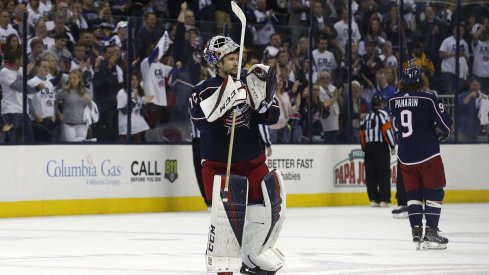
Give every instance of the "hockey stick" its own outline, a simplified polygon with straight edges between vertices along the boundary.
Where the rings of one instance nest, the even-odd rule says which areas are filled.
[[[240,21],[241,25],[241,33],[239,53],[238,62],[237,77],[238,81],[240,79],[241,71],[242,57],[244,44],[244,40],[246,24],[246,18],[243,12],[239,6],[235,2],[231,2],[232,12],[237,16]],[[236,109],[233,109],[231,130],[228,154],[228,158],[227,162],[225,184],[224,191],[221,197],[224,202],[227,202],[227,197],[228,193],[230,172],[232,155],[234,139],[235,128],[236,120]]]
[[[409,56],[405,34],[404,29],[404,21],[402,15],[401,7],[400,2],[404,0],[393,0],[393,1],[397,7],[398,11],[399,21],[399,29],[402,41],[402,45],[399,45],[400,48],[404,48],[405,49],[400,49],[400,55],[404,54],[408,65],[408,68],[411,68],[412,64],[411,63],[411,59]],[[399,73],[399,75],[402,71],[403,67],[402,57],[400,61],[400,65],[401,69]]]

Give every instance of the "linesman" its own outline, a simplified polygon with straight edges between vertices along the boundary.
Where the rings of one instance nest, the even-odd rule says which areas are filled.
[[[395,155],[395,148],[394,135],[389,116],[384,110],[385,104],[384,97],[376,95],[371,99],[372,111],[361,121],[360,135],[361,145],[365,155],[364,160],[366,176],[367,193],[372,207],[389,207],[391,199],[390,180],[390,154]]]

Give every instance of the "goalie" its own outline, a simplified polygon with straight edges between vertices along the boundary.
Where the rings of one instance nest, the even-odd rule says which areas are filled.
[[[258,124],[272,125],[277,122],[280,112],[277,102],[274,98],[276,79],[274,68],[260,64],[254,65],[243,80],[237,79],[239,46],[230,37],[216,36],[210,39],[203,52],[204,59],[216,70],[216,76],[201,82],[194,89],[190,97],[191,120],[201,133],[202,173],[207,200],[212,200],[211,221],[206,252],[207,271],[220,274],[231,274],[237,272],[248,274],[274,274],[284,265],[284,257],[274,246],[283,224],[285,205],[285,193],[280,172],[275,170],[270,173],[265,161],[264,146],[258,130]],[[233,109],[236,113],[234,149],[232,154],[228,193],[224,192],[224,187]]]

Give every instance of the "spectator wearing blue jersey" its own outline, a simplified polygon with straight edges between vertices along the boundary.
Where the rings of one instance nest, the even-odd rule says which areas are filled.
[[[480,106],[480,92],[481,85],[477,79],[473,79],[470,84],[470,90],[459,95],[458,96],[458,105],[457,122],[459,131],[458,132],[458,141],[463,142],[477,142],[477,138],[479,134],[480,130],[480,121],[478,117],[478,114]]]
[[[376,92],[374,95],[380,96],[384,98],[387,101],[395,94],[396,90],[392,85],[388,83],[386,75],[386,71],[384,69],[380,69],[376,74]],[[389,106],[385,106],[385,110],[388,111]]]

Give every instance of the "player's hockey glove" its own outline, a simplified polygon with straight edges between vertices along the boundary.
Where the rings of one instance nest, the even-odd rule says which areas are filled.
[[[250,69],[248,73],[246,79],[248,96],[247,103],[260,113],[265,113],[272,104],[275,93],[276,87],[276,71],[271,67],[266,65],[260,64],[254,64]]]
[[[435,129],[435,132],[437,136],[439,142],[445,142],[447,139],[450,133],[448,130],[448,132],[444,132],[440,129],[437,126]]]

